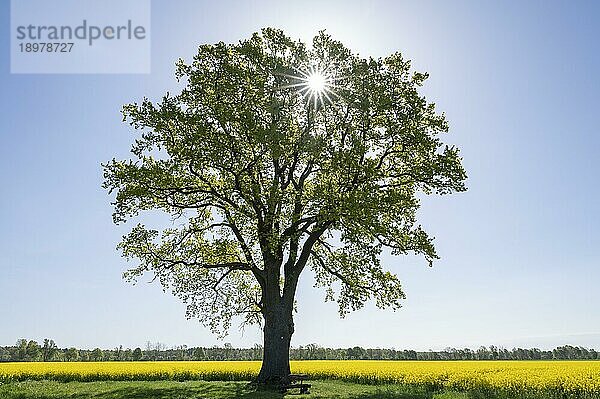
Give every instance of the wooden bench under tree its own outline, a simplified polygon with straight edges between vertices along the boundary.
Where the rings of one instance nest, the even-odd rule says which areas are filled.
[[[288,390],[297,388],[300,390],[299,394],[306,394],[310,393],[309,390],[311,388],[311,384],[305,383],[303,382],[309,377],[305,374],[290,374],[288,377],[287,384],[281,385],[281,393],[285,393]]]

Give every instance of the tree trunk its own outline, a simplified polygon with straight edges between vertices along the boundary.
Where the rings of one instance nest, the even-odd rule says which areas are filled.
[[[294,331],[294,327],[292,313],[292,306],[282,300],[265,310],[263,314],[265,323],[264,328],[264,347],[263,360],[260,372],[257,378],[258,383],[270,385],[277,385],[287,382],[290,374],[289,354],[291,338]]]

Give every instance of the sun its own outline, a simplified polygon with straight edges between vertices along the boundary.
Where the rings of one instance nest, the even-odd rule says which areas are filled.
[[[331,103],[333,102],[331,96],[338,96],[334,90],[335,86],[334,82],[335,80],[332,74],[326,69],[315,66],[309,68],[306,70],[297,70],[298,75],[294,76],[285,74],[285,76],[294,80],[296,82],[280,87],[281,88],[295,88],[299,89],[299,93],[308,101],[308,104],[313,104],[315,108],[320,104],[324,104],[326,102]]]
[[[327,70],[316,67],[312,67],[306,72],[300,71],[301,77],[300,79],[301,83],[299,84],[302,95],[308,99],[309,103],[313,103],[316,109],[318,104],[322,104],[327,100],[330,104],[332,101],[330,94],[336,95],[333,90],[334,84],[334,80]]]
[[[324,91],[327,83],[327,79],[320,71],[316,71],[308,76],[306,79],[306,83],[310,91],[316,94],[320,93]]]

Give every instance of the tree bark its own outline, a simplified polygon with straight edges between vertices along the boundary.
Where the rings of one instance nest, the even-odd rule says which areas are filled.
[[[264,328],[264,349],[262,366],[257,379],[258,383],[269,385],[277,385],[286,383],[288,381],[290,372],[289,355],[291,337],[294,331],[292,311],[293,310],[291,305],[280,299],[277,303],[268,306],[263,313],[265,323]]]

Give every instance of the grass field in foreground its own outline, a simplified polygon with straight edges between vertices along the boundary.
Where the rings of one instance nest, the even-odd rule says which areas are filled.
[[[414,361],[292,361],[292,372],[308,374],[312,380],[337,380],[368,385],[395,384],[430,392],[442,391],[481,392],[486,397],[536,397],[586,399],[600,399],[600,362],[592,361],[440,361],[434,362]],[[218,381],[249,381],[256,375],[261,362],[101,362],[97,363],[0,363],[0,381],[48,380],[61,381],[123,381],[140,380],[144,381],[163,380],[186,381],[195,380]]]
[[[89,399],[93,398],[110,399],[230,399],[280,399],[285,397],[289,398],[324,399],[468,399],[468,395],[461,393],[450,393],[436,394],[413,388],[389,385],[376,386],[355,384],[337,381],[312,381],[313,387],[309,395],[289,394],[285,395],[274,392],[258,391],[245,382],[215,382],[193,381],[184,382],[168,381],[155,381],[151,382],[133,381],[73,382],[64,383],[52,381],[26,381],[0,385],[0,398],[5,399]]]

